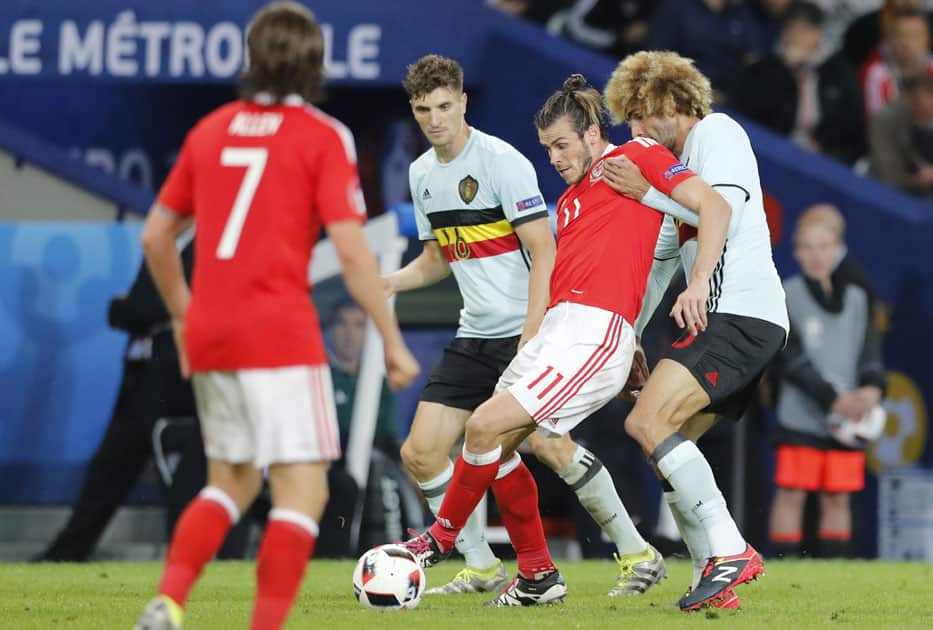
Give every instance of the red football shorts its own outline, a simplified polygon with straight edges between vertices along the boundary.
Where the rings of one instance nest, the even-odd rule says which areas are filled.
[[[804,446],[790,446],[782,445],[777,448],[775,482],[778,487],[816,491],[821,490],[829,492],[856,492],[864,489],[864,479],[865,457],[862,451],[822,450]]]

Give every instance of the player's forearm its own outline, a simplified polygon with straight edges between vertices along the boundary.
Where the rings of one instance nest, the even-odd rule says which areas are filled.
[[[174,319],[182,318],[186,312],[190,299],[190,290],[185,280],[181,260],[176,247],[174,234],[158,225],[154,226],[151,221],[146,224],[142,239],[142,245],[145,259],[152,277],[161,295],[170,316]]]
[[[690,177],[679,184],[672,190],[672,198],[683,206],[695,210],[698,216],[697,253],[693,267],[688,278],[688,283],[701,282],[708,282],[722,254],[729,228],[732,212],[732,208],[725,198],[698,177]]]
[[[550,277],[554,266],[555,254],[554,249],[532,252],[532,263],[529,276],[527,315],[523,329],[522,337],[527,340],[534,336],[537,332],[543,319],[550,300],[549,291]]]
[[[667,259],[655,259],[648,277],[647,286],[640,313],[634,324],[636,335],[641,336],[651,319],[654,313],[664,296],[674,274],[681,263],[679,257]]]
[[[708,282],[723,253],[732,211],[728,203],[711,188],[702,197],[698,206],[699,220],[697,239],[697,256],[688,282]]]
[[[681,221],[693,227],[697,227],[699,222],[699,216],[697,213],[668,196],[653,187],[650,187],[641,200],[641,203]]]
[[[367,249],[346,258],[341,258],[341,264],[345,286],[353,299],[369,316],[382,337],[386,345],[398,344],[402,343],[402,338],[393,313],[386,298],[378,272],[377,258]]]
[[[434,284],[447,277],[450,273],[449,264],[436,252],[431,251],[427,242],[424,251],[407,265],[399,270],[386,276],[394,292],[402,292],[420,288]]]

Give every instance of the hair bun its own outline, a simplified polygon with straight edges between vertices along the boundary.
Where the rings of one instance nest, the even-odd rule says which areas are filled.
[[[563,84],[563,92],[570,92],[584,89],[588,86],[588,82],[582,74],[576,73],[568,77]]]

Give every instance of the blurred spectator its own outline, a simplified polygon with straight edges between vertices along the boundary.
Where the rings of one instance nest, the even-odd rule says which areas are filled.
[[[825,13],[824,29],[824,54],[828,56],[843,49],[843,41],[845,33],[854,21],[864,15],[877,9],[882,0],[813,0]],[[849,60],[853,68],[858,68],[859,63]],[[877,46],[877,36],[873,44]]]
[[[783,24],[790,9],[795,4],[795,0],[752,0],[749,6],[760,31],[762,51],[771,51],[777,46]]]
[[[737,0],[661,0],[652,20],[646,47],[652,50],[671,50],[693,59],[699,70],[709,78],[717,95],[717,101],[721,101],[721,95],[730,93],[743,67],[752,62],[766,52],[759,29],[749,8]]]
[[[864,452],[835,441],[827,423],[830,412],[859,423],[881,400],[886,382],[879,339],[873,326],[868,295],[862,287],[844,282],[834,271],[844,251],[844,220],[836,207],[820,204],[807,209],[798,221],[795,237],[795,255],[803,272],[785,281],[791,330],[787,345],[779,359],[781,386],[777,409],[778,421],[776,479],[777,490],[771,515],[771,537],[777,555],[797,555],[802,538],[803,509],[808,492],[820,492],[820,518],[818,533],[821,557],[844,557],[849,554],[852,526],[850,494],[864,489]]]
[[[49,546],[35,560],[40,561],[63,562],[80,562],[87,561],[117,510],[125,501],[153,455],[153,427],[160,417],[195,417],[195,406],[190,384],[181,378],[169,317],[146,266],[142,264],[133,285],[127,294],[118,296],[111,300],[108,311],[108,321],[111,327],[130,334],[123,360],[123,373],[117,397],[107,429],[87,468],[79,497],[66,524]],[[193,246],[189,232],[180,242],[185,273],[189,278],[193,262]],[[222,555],[226,557],[239,556],[243,552],[241,530],[230,533],[239,543],[233,547],[226,547]],[[178,510],[168,510],[167,533],[171,533]],[[192,481],[195,487],[188,500],[203,486],[204,476]],[[176,496],[177,501],[186,502]]]
[[[316,551],[318,557],[354,557],[359,550],[390,540],[402,540],[407,527],[421,527],[421,505],[400,465],[394,395],[383,378],[381,388],[366,495],[361,498],[358,486],[347,470],[345,458],[333,463],[327,475],[331,490],[330,498],[321,522],[320,537]],[[334,308],[327,329],[329,356],[341,446],[345,456],[352,425],[352,419],[366,330],[367,319],[363,310],[354,302],[348,299],[338,303]],[[358,518],[360,529],[359,549],[351,548],[351,535],[354,523]]]
[[[865,153],[864,124],[859,87],[856,76],[841,54],[834,55],[824,61],[820,60],[823,12],[811,2],[796,2],[790,9],[786,17],[777,49],[745,69],[730,98],[730,103],[736,110],[762,125],[788,137],[805,149],[827,155],[844,162],[851,164]]]
[[[123,360],[123,373],[117,397],[106,432],[88,465],[79,497],[65,526],[37,560],[81,562],[88,559],[116,511],[124,502],[152,456],[152,427],[160,415],[194,415],[194,404],[190,387],[181,380],[168,315],[144,263],[129,292],[111,299],[108,311],[108,322],[111,327],[130,334]],[[162,378],[170,379],[179,383],[179,389],[172,398],[175,403],[170,410],[160,400]],[[186,270],[190,273],[193,247],[185,249]],[[164,351],[157,361],[153,356],[154,339],[159,339],[159,347]]]
[[[855,68],[860,69],[880,56],[879,50],[882,43],[882,34],[887,30],[894,15],[899,12],[913,10],[922,12],[924,5],[924,0],[885,0],[883,5],[880,9],[867,11],[850,22],[843,35],[842,48],[846,57]],[[834,5],[838,0],[822,0]]]
[[[863,72],[862,83],[866,115],[870,117],[893,99],[898,94],[901,83],[905,77],[924,72],[933,73],[933,57],[930,53],[931,38],[929,25],[925,16],[922,12],[914,10],[905,10],[893,14],[885,26],[884,34],[878,57],[868,62]]]
[[[554,14],[570,5],[573,0],[486,0],[486,4],[507,14],[541,24],[545,24]]]
[[[410,189],[408,181],[408,172],[409,166],[420,154],[422,150],[420,145],[421,135],[416,127],[412,125],[411,115],[405,115],[386,124],[386,135],[383,147],[383,154],[380,165],[381,173],[381,186],[383,207],[387,209],[397,203],[410,201]]]
[[[328,329],[331,374],[333,382],[342,449],[346,449],[350,431],[356,392],[356,383],[361,363],[366,330],[367,318],[362,309],[353,301],[345,300],[335,306]],[[376,447],[394,456],[398,455],[399,446],[396,426],[394,396],[383,378],[381,388],[376,429],[374,439]]]
[[[925,73],[905,80],[903,94],[873,116],[870,128],[870,173],[885,183],[925,197],[933,197],[933,76]]]
[[[656,3],[655,0],[575,0],[569,9],[562,11],[549,22],[549,29],[577,43],[616,57],[622,57],[644,48]]]

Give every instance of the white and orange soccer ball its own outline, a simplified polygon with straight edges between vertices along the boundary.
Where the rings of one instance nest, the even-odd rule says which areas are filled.
[[[425,588],[425,575],[416,558],[403,545],[389,544],[375,547],[367,551],[360,557],[353,574],[353,587],[355,596],[363,607],[385,610],[412,609],[419,604]]]

